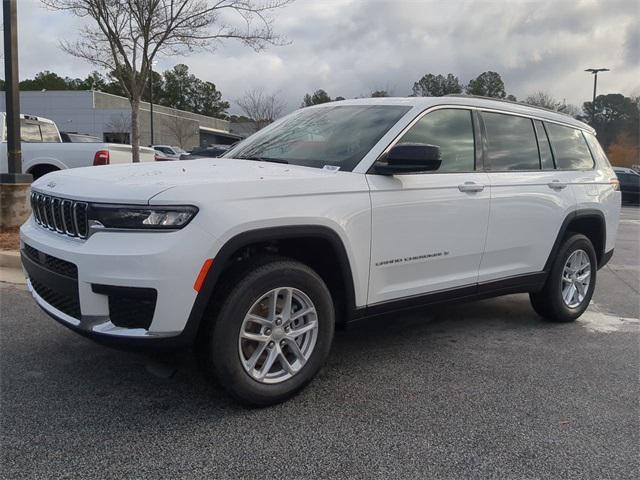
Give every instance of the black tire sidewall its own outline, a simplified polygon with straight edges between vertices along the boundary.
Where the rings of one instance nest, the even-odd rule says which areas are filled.
[[[585,236],[581,234],[575,234],[568,238],[561,248],[555,260],[548,280],[548,284],[545,288],[550,306],[556,320],[563,321],[571,321],[577,319],[588,307],[595,288],[597,272],[597,260],[594,248],[590,240]],[[585,297],[580,305],[574,308],[570,308],[564,301],[562,297],[562,277],[565,264],[571,254],[577,250],[582,250],[586,252],[589,258],[591,265],[591,274],[590,283]]]
[[[289,397],[309,383],[319,370],[327,357],[332,343],[335,321],[333,303],[328,289],[322,280],[315,272],[304,265],[293,261],[283,261],[270,263],[250,272],[231,290],[219,312],[212,330],[209,345],[215,375],[223,386],[237,399],[247,404],[260,405],[267,405],[279,402]],[[281,287],[293,287],[305,293],[312,301],[316,309],[318,321],[318,335],[313,352],[301,371],[291,378],[283,382],[275,384],[263,384],[252,378],[245,370],[241,363],[238,348],[238,339],[243,319],[253,304],[269,291]]]

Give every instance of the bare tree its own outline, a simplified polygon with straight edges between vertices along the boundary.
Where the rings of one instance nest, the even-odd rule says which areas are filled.
[[[187,144],[190,139],[198,136],[198,124],[195,120],[191,120],[186,118],[180,118],[178,109],[174,109],[174,114],[164,116],[163,123],[163,127],[169,134],[175,138],[178,145],[183,149],[194,146]]]
[[[279,117],[284,109],[284,103],[278,97],[277,93],[266,94],[262,88],[256,88],[245,92],[244,96],[236,101],[243,113],[253,121],[256,130],[261,129],[271,123]]]
[[[567,104],[565,100],[561,101],[557,100],[549,94],[543,91],[539,91],[526,97],[524,103],[535,106],[537,106],[567,114],[576,117],[581,113],[575,105]]]
[[[126,94],[131,104],[131,141],[133,148],[133,162],[139,162],[139,107],[153,60],[160,55],[178,55],[209,47],[228,39],[236,39],[257,50],[264,48],[267,44],[278,44],[280,40],[273,30],[272,12],[293,0],[41,0],[45,5],[53,9],[68,11],[80,17],[91,18],[93,22],[82,29],[79,40],[73,42],[61,41],[62,50],[113,73]]]

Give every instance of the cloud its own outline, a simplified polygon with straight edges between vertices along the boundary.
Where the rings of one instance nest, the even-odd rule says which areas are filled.
[[[543,90],[558,98],[578,105],[591,97],[592,80],[583,70],[589,67],[607,67],[613,70],[599,77],[599,91],[638,94],[640,90],[640,45],[637,0],[556,0],[516,1],[464,0],[457,1],[343,0],[299,1],[278,12],[275,28],[291,43],[256,52],[236,42],[217,45],[214,51],[200,52],[187,57],[161,58],[159,69],[169,68],[178,63],[186,63],[193,73],[216,84],[225,98],[233,102],[247,90],[260,86],[269,91],[279,91],[290,110],[298,107],[305,93],[322,87],[332,96],[354,97],[366,94],[375,89],[389,89],[396,95],[409,95],[413,83],[426,73],[453,73],[465,82],[486,70],[494,70],[502,74],[508,92],[522,98],[535,91]],[[68,76],[82,76],[94,68],[70,56],[58,49],[58,40],[73,38],[82,22],[68,13],[44,11],[37,0],[21,0],[19,4],[21,60],[21,76],[25,78],[46,69]]]

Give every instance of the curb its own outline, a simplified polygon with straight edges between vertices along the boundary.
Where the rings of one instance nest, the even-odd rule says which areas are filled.
[[[15,250],[0,250],[0,267],[15,269],[21,269],[21,262],[20,255],[19,251]]]

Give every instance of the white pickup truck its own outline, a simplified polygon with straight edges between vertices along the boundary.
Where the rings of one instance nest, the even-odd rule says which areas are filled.
[[[101,165],[125,163],[132,163],[132,145],[105,143],[63,143],[57,127],[54,122],[46,118],[27,115],[20,115],[21,126],[22,156],[23,173],[30,173],[36,179],[50,172],[65,169],[95,165]],[[0,130],[2,134],[0,148],[0,173],[8,173],[6,138],[6,112],[0,112]],[[154,152],[152,148],[140,147],[140,162],[154,161]]]

